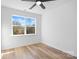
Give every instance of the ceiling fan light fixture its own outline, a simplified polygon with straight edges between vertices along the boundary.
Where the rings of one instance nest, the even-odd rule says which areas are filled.
[[[36,4],[39,6],[42,2],[41,1],[37,1]]]

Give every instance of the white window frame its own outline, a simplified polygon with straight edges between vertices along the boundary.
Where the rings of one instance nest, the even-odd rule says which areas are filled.
[[[37,26],[36,22],[37,22],[35,17],[27,17],[29,16],[25,17],[27,16],[16,15],[12,15],[11,18],[11,25],[12,29],[11,33],[12,31],[12,36],[19,36],[30,35],[36,35],[36,26]],[[27,35],[26,30],[28,26],[23,26],[24,28],[24,34],[20,34],[16,35],[13,34],[13,26],[22,26],[20,25],[13,25],[12,18],[12,16],[19,16],[29,18],[31,18],[35,20],[35,27],[34,25],[35,29],[35,33],[33,34],[28,34]],[[34,26],[29,26],[32,27]]]

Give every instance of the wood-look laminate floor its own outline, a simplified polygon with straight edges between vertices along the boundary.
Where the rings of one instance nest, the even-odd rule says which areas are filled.
[[[3,50],[1,56],[2,54],[2,59],[77,59],[77,58],[68,54],[58,50],[54,48],[52,48],[44,44],[40,43],[39,44],[35,44],[27,46],[25,46],[17,48],[7,50]]]

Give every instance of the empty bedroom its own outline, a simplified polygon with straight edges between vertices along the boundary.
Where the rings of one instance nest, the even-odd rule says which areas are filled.
[[[75,0],[2,0],[1,3],[1,59],[77,59],[77,1]]]

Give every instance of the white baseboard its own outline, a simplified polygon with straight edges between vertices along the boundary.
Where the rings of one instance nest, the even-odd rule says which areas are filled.
[[[41,42],[49,46],[57,49],[64,52],[69,54],[70,55],[77,57],[77,55],[73,53],[75,52],[71,51],[68,51],[60,49],[49,44],[45,42]]]

